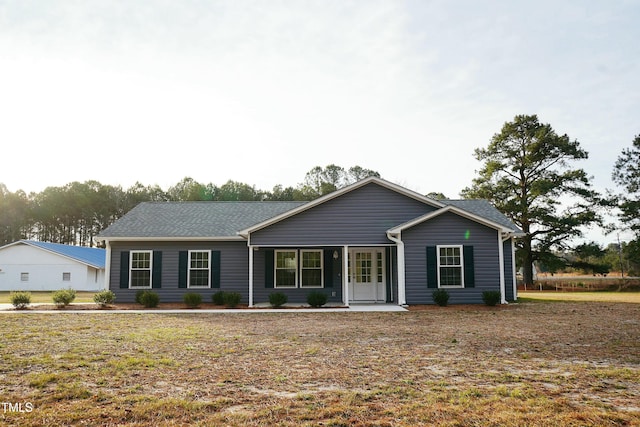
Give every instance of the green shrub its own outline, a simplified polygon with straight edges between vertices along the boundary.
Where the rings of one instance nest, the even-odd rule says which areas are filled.
[[[110,290],[104,290],[95,294],[93,298],[94,302],[102,307],[106,307],[106,306],[111,304],[115,301],[116,297],[114,293]]]
[[[224,304],[226,307],[231,308],[235,307],[240,303],[241,299],[241,294],[240,294],[236,292],[224,292],[223,294]]]
[[[307,303],[312,307],[320,307],[326,304],[328,299],[327,295],[325,293],[318,291],[312,291],[307,294]]]
[[[52,296],[53,302],[59,307],[66,307],[75,300],[76,296],[76,291],[72,288],[59,290],[54,292]]]
[[[142,305],[142,295],[146,292],[148,292],[145,290],[138,290],[136,293],[135,298],[135,302]]]
[[[25,309],[31,302],[31,292],[24,292],[20,291],[18,292],[10,292],[10,298],[11,302],[16,309]]]
[[[488,306],[494,306],[498,304],[501,300],[501,295],[500,291],[484,291],[482,294],[482,299],[484,303]]]
[[[218,291],[212,295],[212,302],[216,305],[223,305],[225,304],[224,299],[225,292],[223,291]]]
[[[269,295],[269,301],[271,306],[275,308],[281,307],[282,306],[287,303],[288,299],[287,295],[281,292],[274,292]]]
[[[153,308],[158,306],[159,302],[159,298],[158,294],[152,291],[144,291],[140,294],[139,301],[140,299],[140,304],[147,308]]]
[[[433,290],[432,296],[433,300],[437,305],[442,306],[442,307],[447,306],[449,298],[449,293],[444,289],[438,289],[434,291]]]
[[[198,307],[201,303],[202,301],[202,297],[200,294],[196,293],[185,293],[183,296],[183,302],[190,308],[194,308]]]

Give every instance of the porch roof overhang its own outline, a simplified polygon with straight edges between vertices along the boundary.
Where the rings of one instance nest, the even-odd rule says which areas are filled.
[[[298,207],[266,220],[245,229],[238,231],[237,235],[247,238],[252,233],[305,211],[369,184],[374,183],[391,190],[429,205],[439,208],[446,206],[444,203],[430,198],[413,191],[377,177],[369,177],[309,202]]]

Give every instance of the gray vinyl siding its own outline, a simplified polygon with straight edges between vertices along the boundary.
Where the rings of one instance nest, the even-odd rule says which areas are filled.
[[[371,183],[272,225],[251,234],[251,244],[260,246],[349,245],[386,245],[391,243],[386,236],[386,230],[432,211],[434,207],[376,184]]]
[[[446,288],[450,296],[449,304],[458,304],[482,303],[482,292],[486,290],[500,290],[500,271],[497,230],[485,226],[452,213],[445,213],[402,232],[402,239],[405,244],[405,267],[406,299],[408,304],[433,304],[432,293],[435,289],[427,287],[426,256],[426,247],[441,245],[473,245],[474,251],[475,288]]]
[[[342,294],[341,270],[342,268],[342,248],[329,248],[316,248],[330,251],[337,250],[339,255],[338,260],[332,260],[332,288],[267,288],[265,284],[265,253],[272,248],[261,248],[254,253],[254,288],[253,292],[254,298],[254,304],[268,303],[270,293],[280,292],[288,296],[288,303],[298,304],[306,302],[307,294],[312,291],[317,291],[327,293],[329,303],[339,303],[343,301]],[[295,251],[296,248],[289,248]]]
[[[513,279],[513,264],[512,249],[513,239],[509,239],[503,243],[504,263],[505,290],[505,297],[506,301],[515,301]]]
[[[120,255],[122,251],[143,250],[162,251],[161,288],[150,289],[159,295],[161,302],[182,302],[183,295],[188,292],[198,293],[203,296],[203,302],[211,302],[211,295],[221,290],[239,292],[242,296],[242,303],[248,303],[248,250],[245,242],[141,242],[121,243],[112,243],[109,287],[116,295],[116,302],[125,303],[135,301],[135,295],[138,289],[120,289]],[[220,251],[220,288],[197,289],[178,288],[178,263],[179,251],[206,250]]]

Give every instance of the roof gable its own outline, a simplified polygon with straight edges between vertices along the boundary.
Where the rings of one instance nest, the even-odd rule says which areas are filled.
[[[478,203],[470,209],[471,203],[468,204],[467,209],[463,209],[452,204],[446,206],[442,208],[424,215],[388,230],[388,234],[392,235],[396,235],[407,229],[411,228],[426,221],[428,221],[445,213],[450,212],[473,221],[506,233],[509,233],[515,236],[519,236],[523,234],[520,230],[498,211],[495,219],[499,220],[499,222],[485,217],[471,211],[474,207],[477,211],[479,208],[488,209],[487,206],[494,208],[487,201],[475,201],[484,203]],[[456,203],[459,205],[464,203]]]
[[[105,269],[106,253],[104,249],[68,245],[55,243],[35,241],[33,240],[21,240],[5,246],[6,247],[22,244],[26,245],[50,252],[79,262],[86,265],[100,269]]]
[[[404,196],[414,199],[428,205],[439,208],[445,206],[442,202],[432,199],[388,181],[375,177],[369,177],[307,203],[289,211],[284,212],[279,215],[261,222],[239,231],[239,234],[245,237],[254,232],[296,215],[332,200],[370,184],[378,185],[393,191]]]

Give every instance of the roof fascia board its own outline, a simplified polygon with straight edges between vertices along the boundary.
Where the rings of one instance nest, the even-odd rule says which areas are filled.
[[[476,222],[503,232],[511,233],[515,235],[518,233],[511,229],[482,217],[451,205],[448,205],[440,209],[429,213],[388,230],[387,233],[394,235],[402,232],[402,231],[441,215],[448,211]]]
[[[246,239],[240,236],[214,237],[200,237],[181,236],[177,237],[97,237],[93,240],[97,242],[141,241],[184,241],[246,241]]]
[[[276,223],[305,211],[333,199],[362,187],[370,183],[374,183],[391,190],[435,207],[441,208],[447,205],[427,197],[408,189],[377,177],[369,177],[328,194],[262,222],[238,232],[239,235],[246,237],[251,233]]]

